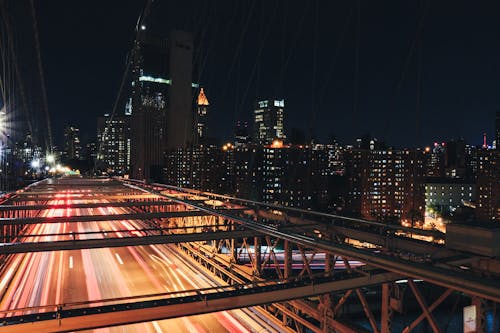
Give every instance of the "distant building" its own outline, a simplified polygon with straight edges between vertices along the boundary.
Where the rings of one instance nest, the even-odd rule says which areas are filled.
[[[464,139],[459,139],[455,140],[450,140],[446,142],[445,149],[445,176],[448,178],[464,178],[466,174],[466,145]]]
[[[445,143],[439,144],[436,141],[432,147],[428,147],[424,150],[425,158],[425,176],[435,178],[441,178],[445,177]]]
[[[64,131],[64,145],[63,156],[62,156],[64,160],[73,160],[81,158],[81,148],[82,150],[79,134],[79,129],[74,126],[67,126]]]
[[[166,154],[166,165],[164,169],[165,182],[172,185],[231,195],[243,198],[286,206],[326,211],[332,209],[337,210],[337,204],[332,197],[332,193],[338,193],[338,190],[330,191],[331,179],[339,176],[334,174],[328,167],[330,162],[328,150],[321,146],[295,146],[285,145],[282,141],[276,140],[273,144],[264,146],[249,144],[238,146],[228,143],[219,148],[213,145],[201,145],[170,151]]]
[[[164,181],[171,185],[218,193],[233,193],[232,176],[231,170],[233,166],[232,149],[223,150],[215,145],[197,145],[186,148],[179,148],[174,150],[168,151],[165,158],[166,162],[164,170]]]
[[[97,159],[98,147],[99,149],[97,142],[95,141],[91,141],[86,144],[84,152],[84,158],[88,163],[90,165],[95,165],[95,163]]]
[[[253,171],[251,179],[261,188],[261,195],[262,201],[284,206],[326,211],[334,207],[329,186],[331,178],[335,176],[329,166],[330,161],[328,150],[322,145],[285,145],[281,140],[276,140],[271,144],[263,147],[260,161],[261,167],[257,167],[257,172]]]
[[[99,152],[97,158],[99,168],[106,170],[112,174],[121,175],[128,174],[131,162],[131,149],[130,116],[125,115],[112,117],[108,114],[98,118],[98,133],[97,133],[99,148]]]
[[[32,161],[36,160],[41,158],[42,154],[42,148],[34,143],[32,133],[27,133],[23,141],[16,143],[13,152],[15,156],[19,159],[25,164],[30,165]]]
[[[288,156],[288,147],[284,146],[282,141],[276,140],[273,144],[265,146],[263,150],[262,181],[263,179],[262,196],[263,201],[275,204],[280,204],[285,200],[284,187],[284,181],[286,169],[286,165],[285,163],[289,161]],[[296,180],[299,182],[302,180]]]
[[[465,147],[465,179],[468,181],[475,181],[477,174],[477,152],[478,150],[476,146],[471,145],[467,144]]]
[[[365,196],[364,190],[369,166],[369,157],[370,151],[366,149],[356,149],[351,146],[346,149],[344,155],[345,171],[345,175],[347,182],[348,191],[346,199],[346,210],[348,214],[359,217],[361,216],[361,211],[362,201]]]
[[[251,141],[251,137],[249,131],[249,127],[247,122],[237,121],[234,132],[234,145],[237,147],[243,146],[249,144]]]
[[[386,149],[386,146],[384,142],[374,137],[372,137],[368,134],[364,135],[364,136],[356,138],[355,148],[359,149],[374,150],[381,150]]]
[[[476,218],[481,221],[500,221],[500,151],[496,150],[480,149],[478,153],[477,189]]]
[[[427,210],[432,209],[442,213],[448,213],[452,212],[459,207],[465,204],[475,202],[476,198],[476,184],[468,182],[456,181],[449,179],[436,180],[425,182],[425,201]]]
[[[193,88],[192,77],[192,67],[193,39],[191,34],[179,31],[172,31],[167,39],[155,39],[144,32],[140,34],[132,52],[132,79],[131,96],[126,107],[126,112],[132,114],[131,125],[132,138],[131,143],[131,168],[132,177],[138,179],[161,179],[165,162],[165,151],[189,147],[195,139],[192,93]]]
[[[424,173],[423,160],[423,154],[420,150],[415,151],[406,149],[402,150],[387,149],[383,150],[349,149],[346,153],[346,175],[348,183],[347,211],[366,219],[391,222],[400,220],[415,221],[423,219],[425,206],[423,177]]]
[[[284,99],[270,99],[268,100],[257,101],[254,112],[254,143],[259,144],[271,144],[275,139],[284,140],[286,139],[284,128]]]
[[[200,88],[197,100],[197,109],[195,114],[196,118],[196,143],[201,144],[205,143],[207,139],[207,117],[209,109],[209,102],[204,92],[204,88]]]
[[[244,145],[236,145],[233,151],[234,161],[234,169],[233,173],[234,179],[234,195],[239,197],[257,201],[262,201],[263,175],[263,164],[264,154],[262,146],[258,145],[242,144]]]

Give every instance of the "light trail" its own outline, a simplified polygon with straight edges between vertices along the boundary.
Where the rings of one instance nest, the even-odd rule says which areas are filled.
[[[110,298],[133,296],[155,293],[187,290],[218,285],[215,280],[205,275],[193,265],[186,262],[173,246],[163,245],[149,245],[136,247],[91,249],[17,254],[13,255],[10,266],[5,270],[0,283],[1,290],[0,311],[54,304],[59,304]],[[93,330],[93,332],[230,332],[276,332],[274,328],[259,318],[249,315],[249,310],[241,309],[210,314]],[[127,230],[134,236],[143,236],[135,230],[143,227],[139,221],[128,220],[82,223],[70,223],[38,224],[30,227],[30,234],[35,236],[29,240],[34,242],[62,240],[64,236],[56,235],[63,233],[115,231],[117,237],[127,237],[122,230]],[[42,216],[47,218],[67,216],[101,214],[106,215],[130,213],[132,209],[123,207],[100,207],[98,208],[56,208],[43,211]],[[96,199],[85,200],[81,193],[75,191],[55,194],[55,199],[48,202],[49,205],[85,203],[91,202],[98,203]],[[82,235],[83,238],[105,238],[105,233],[97,233],[92,235]],[[50,236],[37,236],[36,234],[54,234]]]

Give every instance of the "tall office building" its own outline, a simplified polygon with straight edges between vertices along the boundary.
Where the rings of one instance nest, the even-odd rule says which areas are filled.
[[[194,141],[194,135],[192,97],[192,64],[193,42],[191,34],[179,31],[172,31],[167,39],[155,39],[145,33],[141,32],[132,52],[132,69],[131,96],[127,103],[126,112],[132,114],[131,125],[131,170],[132,177],[138,179],[161,179],[165,160],[165,151],[189,147]]]
[[[477,177],[477,195],[476,214],[476,218],[481,221],[500,221],[500,150],[482,149],[478,151],[478,156],[477,160],[478,164]]]
[[[245,146],[251,142],[251,138],[249,132],[248,124],[247,122],[237,121],[234,132],[234,145],[237,147]]]
[[[171,31],[169,41],[169,78],[171,81],[169,88],[167,112],[167,149],[176,149],[181,147],[185,148],[193,144],[194,135],[193,116],[193,98],[192,100],[193,88],[192,76],[193,68],[192,60],[193,58],[193,37],[190,33],[179,31]]]
[[[284,128],[284,99],[270,99],[268,100],[257,101],[254,112],[254,142],[260,144],[271,144],[276,139],[282,140],[286,139]]]
[[[80,159],[81,155],[81,144],[79,134],[79,129],[76,127],[71,125],[66,127],[64,131],[64,146],[63,157],[65,160],[69,160]]]
[[[128,115],[111,117],[108,113],[103,116],[98,118],[98,141],[100,149],[97,158],[99,168],[106,170],[112,174],[121,175],[127,174],[130,168],[131,154],[130,116]]]
[[[464,139],[459,139],[455,140],[450,140],[446,142],[445,157],[445,176],[448,178],[464,178],[466,173],[466,145]]]
[[[197,109],[195,114],[196,118],[196,143],[199,144],[206,142],[207,136],[207,118],[209,106],[209,102],[204,92],[204,88],[201,88],[197,100]]]

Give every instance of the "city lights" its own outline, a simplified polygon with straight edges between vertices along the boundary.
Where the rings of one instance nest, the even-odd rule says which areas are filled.
[[[39,169],[41,165],[41,163],[39,159],[36,159],[32,160],[30,164],[33,169]]]
[[[277,139],[273,141],[271,145],[271,148],[283,148],[284,146],[284,144],[282,140],[279,140]]]
[[[232,143],[227,143],[222,146],[223,151],[226,151],[232,149],[233,147]]]
[[[55,156],[52,154],[48,154],[46,157],[46,162],[49,164],[54,164],[55,162]]]
[[[495,72],[500,48],[497,44],[499,4],[470,5],[424,1],[412,3],[313,1],[222,2],[190,1],[175,5],[168,1],[147,0],[131,6],[119,1],[77,2],[61,1],[48,9],[34,1],[0,0],[0,293],[0,331],[33,332],[85,331],[156,332],[428,332],[497,332],[500,325],[500,105]]]
[[[4,135],[3,134],[6,129],[6,113],[4,108],[0,110],[0,135]]]

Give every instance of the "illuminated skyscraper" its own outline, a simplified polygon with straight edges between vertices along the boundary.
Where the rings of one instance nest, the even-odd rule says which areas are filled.
[[[164,158],[166,151],[190,146],[195,138],[194,134],[192,98],[192,64],[193,42],[191,33],[172,31],[167,39],[155,39],[143,32],[139,37],[132,52],[132,76],[131,97],[125,111],[132,114],[131,125],[132,138],[131,143],[131,173],[133,178],[140,179],[151,179],[160,180],[165,162]]]
[[[246,145],[250,143],[251,139],[249,132],[248,125],[248,123],[246,122],[237,121],[237,122],[234,133],[234,143],[236,147],[238,147]]]
[[[130,159],[131,155],[130,146],[130,117],[128,115],[111,117],[107,114],[98,118],[98,137],[100,150],[98,156],[98,167],[102,168],[113,174],[122,175],[128,173],[130,166]]]
[[[476,218],[481,221],[500,221],[500,153],[498,150],[486,149],[478,150],[477,190]]]
[[[64,145],[63,158],[66,160],[80,159],[81,155],[81,145],[79,135],[79,129],[74,126],[67,126],[64,131]]]
[[[205,142],[207,137],[207,117],[209,106],[209,102],[204,92],[205,90],[201,87],[197,100],[196,123],[196,136],[197,142],[195,143],[201,144]]]
[[[262,100],[257,102],[254,112],[254,142],[261,144],[271,144],[276,139],[282,140],[286,139],[284,128],[284,100],[272,99],[267,100]]]

